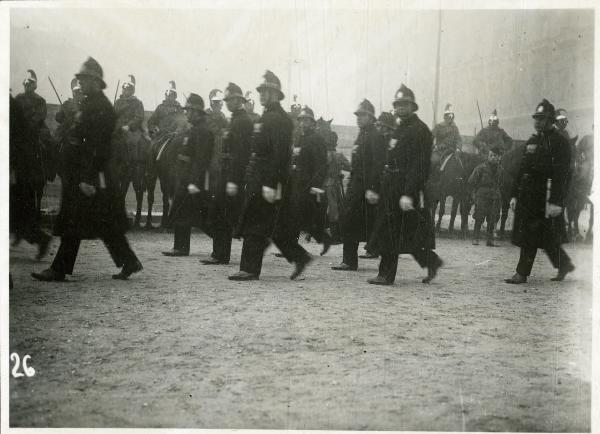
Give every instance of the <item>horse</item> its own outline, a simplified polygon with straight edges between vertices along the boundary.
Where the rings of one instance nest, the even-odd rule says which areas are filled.
[[[151,151],[151,143],[149,138],[145,132],[141,131],[137,131],[124,134],[117,134],[114,139],[117,144],[118,160],[116,177],[123,200],[124,202],[130,185],[132,183],[136,198],[136,212],[133,227],[140,228],[144,192],[146,191],[146,173],[149,160],[149,155]]]
[[[468,218],[472,203],[467,183],[469,177],[477,165],[484,160],[479,154],[460,152],[442,156],[438,150],[433,150],[431,160],[430,177],[426,186],[426,191],[432,216],[435,220],[435,212],[439,203],[438,221],[435,225],[438,234],[441,230],[441,222],[445,212],[445,204],[448,197],[452,197],[452,203],[450,220],[448,232],[451,236],[454,232],[454,227],[456,215],[460,207],[462,237],[466,238],[468,233]]]
[[[568,234],[571,241],[580,241],[584,240],[580,233],[579,226],[579,217],[583,209],[589,204],[590,206],[590,215],[588,229],[585,239],[587,243],[592,241],[593,215],[594,212],[593,205],[589,197],[593,180],[593,156],[578,150],[574,157],[574,169],[566,199],[566,212],[568,227]]]

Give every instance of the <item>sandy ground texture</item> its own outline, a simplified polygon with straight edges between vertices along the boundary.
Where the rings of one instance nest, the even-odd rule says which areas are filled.
[[[172,246],[172,234],[135,232],[129,238],[146,269],[126,282],[111,280],[110,275],[116,271],[102,242],[83,241],[74,275],[65,283],[34,282],[29,273],[48,267],[59,240],[55,240],[51,255],[40,263],[33,262],[35,248],[24,243],[10,250],[10,267],[16,287],[10,292],[10,352],[31,356],[29,363],[37,371],[33,377],[10,378],[10,425],[14,427],[169,427],[361,430],[590,431],[592,264],[591,246],[566,245],[578,268],[562,284],[548,281],[555,273],[544,254],[539,254],[529,284],[514,287],[501,281],[513,273],[519,251],[505,241],[496,249],[448,239],[438,240],[438,251],[446,263],[437,280],[428,285],[419,282],[424,273],[409,256],[401,257],[397,282],[393,287],[373,287],[364,281],[376,274],[377,260],[361,260],[359,272],[332,272],[330,266],[339,262],[342,246],[334,246],[327,256],[315,258],[303,281],[289,281],[292,265],[268,252],[260,282],[231,282],[225,277],[238,270],[240,242],[234,242],[233,262],[227,266],[203,266],[198,261],[210,254],[210,239],[199,233],[193,234],[191,257],[166,259],[159,252]],[[319,246],[311,242],[306,248],[318,256]]]

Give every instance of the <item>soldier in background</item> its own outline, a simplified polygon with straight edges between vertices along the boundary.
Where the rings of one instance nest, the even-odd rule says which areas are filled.
[[[488,126],[480,130],[475,137],[473,141],[473,145],[480,155],[486,157],[489,150],[494,147],[498,146],[503,154],[511,150],[513,145],[513,140],[503,129],[499,127],[499,119],[495,108],[489,117],[488,122]]]
[[[55,137],[58,143],[59,160],[58,173],[62,178],[64,174],[63,172],[64,168],[63,152],[72,133],[76,120],[77,115],[80,110],[80,105],[83,98],[80,85],[77,79],[73,77],[71,84],[72,97],[63,102],[60,108],[55,115],[55,119],[58,124],[58,126],[55,132]]]
[[[249,161],[253,128],[253,122],[244,109],[244,105],[247,101],[240,87],[233,83],[229,83],[225,90],[224,99],[227,108],[231,113],[231,121],[228,129],[224,130],[220,142],[222,144],[219,182],[210,215],[210,225],[213,242],[213,257],[200,262],[207,265],[228,264],[230,260],[233,231],[239,219],[239,214],[242,203],[244,173]]]
[[[255,101],[252,97],[252,93],[251,91],[247,91],[245,95],[246,103],[244,104],[244,108],[250,117],[253,123],[255,123],[259,121],[260,117],[261,116],[254,112],[255,105]]]
[[[9,107],[9,139],[10,191],[9,216],[10,232],[15,235],[15,244],[24,238],[29,244],[38,244],[38,253],[36,257],[39,260],[43,258],[47,252],[51,236],[42,230],[40,226],[40,221],[36,207],[36,194],[34,181],[40,170],[38,159],[31,155],[31,150],[27,135],[28,126],[20,105],[10,94]]]
[[[53,147],[50,142],[51,138],[50,132],[45,122],[47,111],[46,100],[36,93],[37,85],[37,78],[36,74],[33,70],[29,69],[26,77],[23,81],[24,92],[20,93],[15,97],[15,101],[20,107],[24,117],[25,123],[25,145],[28,150],[28,157],[31,161],[31,166],[37,169],[31,171],[31,182],[34,188],[37,219],[41,219],[41,201],[47,178],[48,177],[54,178],[48,172],[50,164],[49,157],[56,157],[49,154]],[[51,149],[45,149],[46,146]]]
[[[432,132],[435,142],[435,146],[440,154],[442,160],[448,155],[457,151],[462,151],[462,139],[458,128],[454,120],[455,116],[452,106],[448,103],[445,108],[443,121],[434,127]]]
[[[176,82],[170,80],[169,87],[165,92],[165,98],[163,102],[159,104],[151,116],[148,120],[148,129],[151,137],[154,139],[168,133],[176,131],[178,126],[177,119],[183,111],[183,109],[177,100]]]
[[[142,164],[147,157],[140,143],[144,140],[143,133],[144,107],[142,102],[135,95],[135,91],[136,81],[134,75],[128,75],[128,79],[123,82],[121,94],[115,103],[115,111],[117,116],[113,140],[113,153],[112,157],[118,167],[116,176],[119,182],[122,196],[124,202],[130,182],[144,181],[144,176],[135,177],[133,172],[136,168],[136,164]],[[139,190],[143,190],[142,186],[135,186]],[[137,226],[140,220],[136,220]]]
[[[342,241],[340,222],[341,217],[344,213],[344,190],[343,181],[344,175],[341,171],[351,172],[351,164],[342,152],[337,152],[338,135],[334,130],[329,135],[329,140],[326,140],[327,148],[327,176],[324,182],[324,186],[327,196],[327,215],[330,233],[333,244],[340,244]]]
[[[202,219],[208,194],[204,184],[214,146],[214,136],[207,126],[205,107],[203,99],[195,93],[191,93],[184,108],[191,127],[177,143],[177,165],[175,169],[175,194],[168,218],[167,225],[174,228],[174,245],[172,250],[161,252],[166,256],[188,256],[190,251],[191,231],[192,226],[202,227]]]
[[[295,263],[295,270],[289,278],[294,279],[300,275],[311,260],[311,256],[299,245],[294,232],[289,229],[294,226],[287,220],[282,204],[289,200],[290,190],[290,179],[291,145],[293,126],[292,121],[280,104],[284,97],[279,78],[270,71],[266,71],[263,83],[257,87],[264,110],[260,122],[254,125],[253,147],[246,173],[245,201],[240,220],[240,232],[244,238],[239,272],[230,276],[229,280],[257,280],[261,272],[264,253],[272,240],[288,261]]]
[[[555,107],[544,98],[537,106],[533,116],[536,132],[526,143],[517,178],[514,183],[510,205],[515,213],[512,236],[512,243],[520,247],[520,255],[515,274],[504,281],[511,284],[521,284],[526,282],[532,268],[538,248],[544,249],[554,267],[558,269],[558,275],[550,280],[562,281],[568,273],[573,271],[575,267],[561,245],[568,240],[563,212],[568,186],[569,166],[571,159],[571,148],[566,138],[559,133],[553,124],[555,120]]]
[[[353,150],[351,162],[352,170],[346,194],[344,214],[342,218],[341,226],[343,243],[343,258],[342,263],[331,268],[340,271],[354,271],[358,269],[358,247],[360,242],[366,242],[370,240],[376,216],[376,205],[379,200],[380,178],[386,159],[386,149],[383,136],[378,132],[375,126],[375,109],[371,102],[365,99],[360,103],[358,108],[355,112],[359,133]]]

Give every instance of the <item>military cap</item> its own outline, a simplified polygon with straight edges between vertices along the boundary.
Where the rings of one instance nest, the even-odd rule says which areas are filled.
[[[223,99],[223,93],[221,90],[217,89],[214,89],[210,91],[209,96],[209,101],[222,101]]]
[[[302,107],[297,117],[299,119],[303,118],[307,118],[311,119],[315,122],[314,114],[313,110],[309,107],[306,105]]]
[[[548,100],[544,98],[536,107],[535,111],[532,115],[533,118],[541,117],[545,117],[554,120],[555,114],[555,108]]]
[[[71,89],[72,91],[81,89],[79,81],[77,78],[73,78],[71,81]]]
[[[555,114],[555,118],[556,120],[567,119],[567,112],[565,109],[561,108],[560,108],[556,110]]]
[[[226,88],[225,89],[223,100],[227,101],[229,99],[233,99],[231,98],[237,97],[241,98],[244,102],[247,102],[247,98],[244,96],[242,91],[240,87],[234,83],[230,82]]]
[[[281,83],[278,77],[274,73],[269,70],[267,70],[263,76],[263,82],[255,89],[259,92],[264,89],[273,89],[277,91],[280,95],[280,99],[284,99],[285,96],[281,89]]]
[[[415,100],[414,92],[403,84],[401,84],[400,88],[396,91],[394,99],[394,105],[401,102],[408,101],[414,105],[414,111],[418,110],[418,105]]]
[[[103,79],[103,71],[99,63],[92,57],[88,57],[88,58],[82,65],[79,72],[74,76],[78,79],[84,76],[91,77],[95,79],[100,82],[102,90],[106,88],[106,84]]]
[[[363,99],[363,100],[359,105],[357,109],[354,113],[356,115],[363,113],[369,114],[373,119],[376,119],[375,114],[375,110],[373,105],[369,100],[365,99]]]

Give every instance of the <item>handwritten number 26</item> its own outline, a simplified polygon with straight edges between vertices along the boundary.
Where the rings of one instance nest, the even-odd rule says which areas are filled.
[[[35,368],[27,366],[27,360],[31,358],[28,354],[23,357],[22,364],[24,374],[20,372],[18,372],[20,364],[20,359],[18,353],[11,353],[10,358],[15,364],[12,370],[12,374],[14,378],[23,377],[25,374],[27,377],[31,377],[35,375]]]

